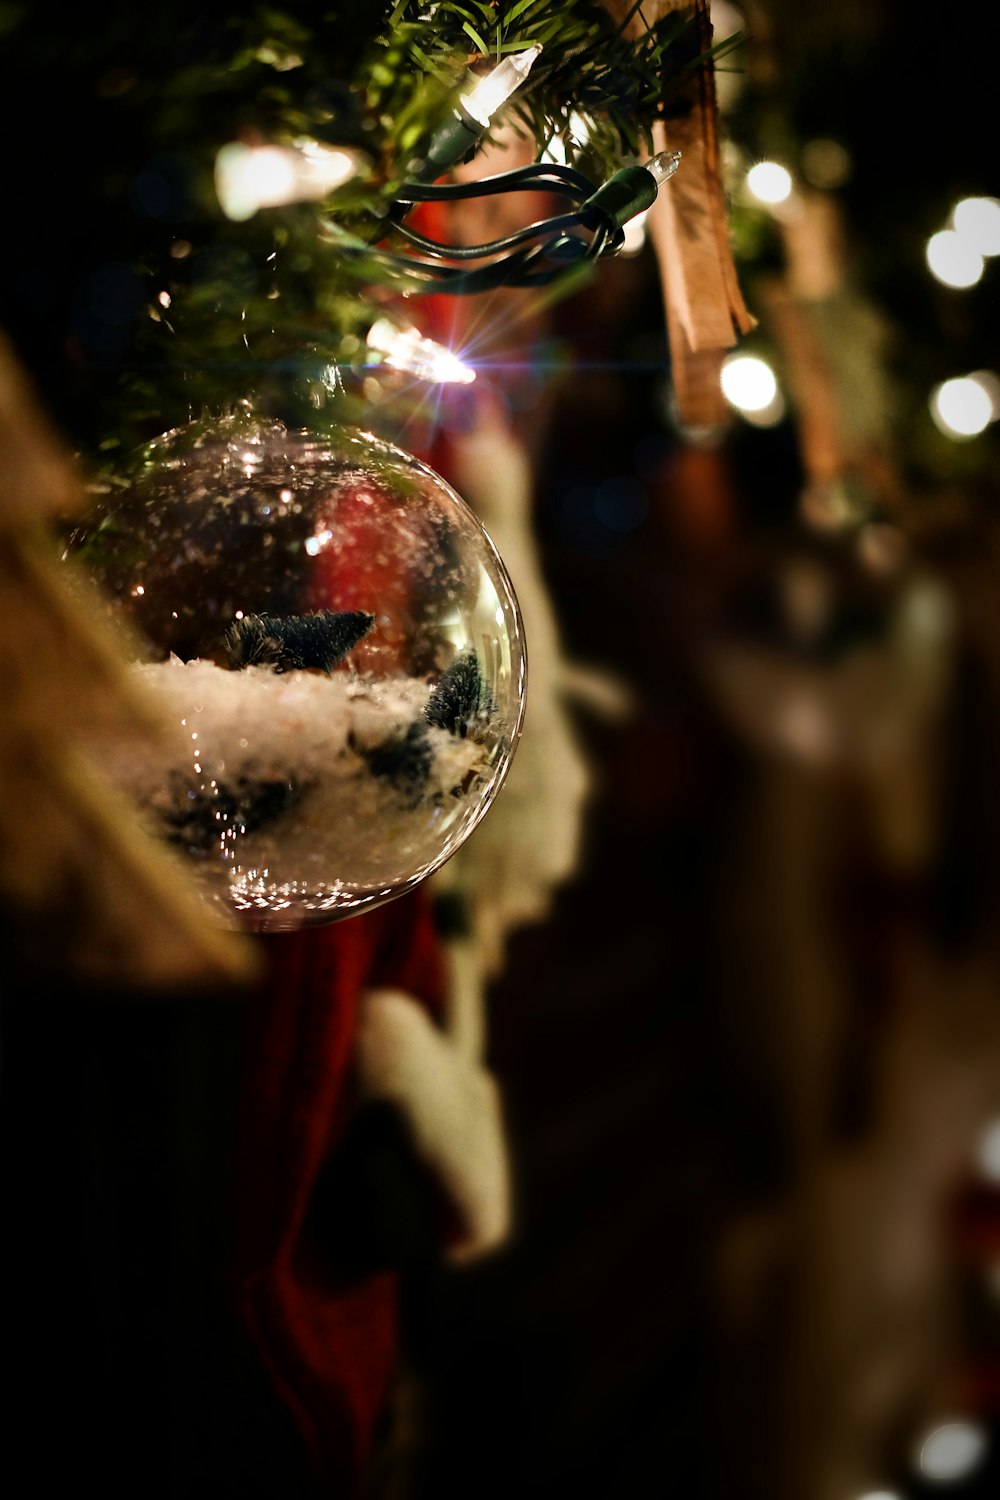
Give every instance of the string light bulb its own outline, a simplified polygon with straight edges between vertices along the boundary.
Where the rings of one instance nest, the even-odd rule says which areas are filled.
[[[502,60],[491,72],[480,79],[469,93],[462,95],[459,102],[462,109],[485,130],[489,128],[493,118],[526,79],[534,63],[542,50],[542,43],[535,43],[525,51],[510,55]]]
[[[383,356],[383,363],[394,369],[412,374],[431,383],[440,384],[447,383],[468,384],[475,380],[475,371],[467,365],[452,351],[435,341],[421,335],[416,328],[398,326],[387,318],[379,318],[370,328],[366,338],[367,347]]]
[[[523,83],[543,49],[541,43],[534,43],[531,47],[505,58],[489,73],[481,77],[461,98],[451,116],[433,134],[425,154],[412,159],[407,168],[408,179],[421,181],[434,180],[473,152],[489,129],[494,118]]]
[[[249,145],[238,141],[228,143],[218,151],[215,164],[215,184],[218,201],[226,217],[234,221],[246,221],[261,208],[282,206],[298,202],[320,200],[356,175],[362,165],[362,157],[356,152],[343,148],[327,146],[313,140],[303,139],[291,145]]]

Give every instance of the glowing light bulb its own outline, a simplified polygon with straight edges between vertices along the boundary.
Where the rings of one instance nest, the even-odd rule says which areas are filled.
[[[249,146],[240,142],[230,142],[218,151],[215,166],[215,184],[217,197],[225,215],[234,222],[248,219],[261,208],[321,199],[355,175],[361,166],[361,159],[356,152],[325,146],[315,141],[303,140],[291,146]]]
[[[978,435],[996,418],[997,410],[994,397],[984,380],[974,375],[954,378],[942,383],[932,392],[929,403],[931,414],[940,431],[951,439],[967,439]]]
[[[1000,255],[1000,200],[989,197],[969,197],[956,204],[952,213],[952,222],[954,229],[976,252],[985,257]]]
[[[369,348],[383,355],[383,362],[392,368],[412,374],[431,383],[453,383],[468,384],[475,380],[475,371],[450,350],[434,341],[424,337],[414,327],[399,328],[387,318],[377,319],[369,330],[366,341]]]
[[[987,1438],[983,1429],[977,1424],[970,1421],[954,1421],[939,1426],[925,1438],[920,1448],[917,1463],[919,1470],[929,1479],[940,1482],[954,1482],[969,1476],[979,1467],[987,1449]]]
[[[721,386],[726,399],[737,409],[744,412],[758,412],[766,409],[778,393],[777,381],[772,369],[763,359],[752,355],[736,355],[726,359],[721,374]]]
[[[543,49],[539,42],[524,51],[511,55],[504,59],[488,74],[482,77],[469,92],[460,98],[461,106],[470,117],[485,128],[489,127],[494,116],[526,79],[535,61]]]
[[[953,288],[965,288],[976,284],[982,277],[984,267],[983,256],[964,236],[955,230],[943,230],[931,236],[926,247],[926,261],[933,275],[943,284]]]
[[[747,173],[746,182],[748,189],[758,201],[771,205],[783,203],[791,196],[794,184],[790,172],[782,164],[767,160],[756,163]]]

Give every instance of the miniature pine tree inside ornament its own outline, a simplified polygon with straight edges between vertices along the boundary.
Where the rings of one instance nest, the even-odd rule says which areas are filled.
[[[257,930],[280,930],[334,920],[398,896],[438,868],[472,833],[504,781],[522,727],[527,661],[519,610],[505,567],[475,514],[439,475],[404,450],[355,428],[322,438],[239,409],[220,419],[188,424],[151,442],[130,472],[105,489],[66,546],[67,564],[97,585],[99,599],[127,622],[136,645],[135,673],[161,710],[163,735],[153,743],[103,740],[90,748],[110,782],[129,793],[141,817],[185,856],[201,889],[219,915]]]

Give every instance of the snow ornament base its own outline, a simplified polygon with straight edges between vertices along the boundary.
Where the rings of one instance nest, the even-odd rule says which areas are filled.
[[[382,903],[413,887],[448,859],[479,823],[502,784],[519,739],[525,702],[526,656],[519,610],[505,567],[475,514],[434,470],[401,449],[355,428],[322,438],[240,410],[218,421],[190,423],[151,442],[128,480],[104,493],[67,548],[67,558],[97,582],[110,611],[124,618],[136,647],[135,671],[163,724],[154,743],[104,742],[91,748],[108,779],[132,798],[149,826],[183,853],[213,909],[253,930],[285,930],[334,920]]]

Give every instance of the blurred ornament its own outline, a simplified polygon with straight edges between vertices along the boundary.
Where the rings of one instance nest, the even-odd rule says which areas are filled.
[[[128,479],[107,488],[70,540],[65,555],[98,583],[111,610],[132,628],[136,676],[161,705],[162,737],[151,745],[96,737],[91,749],[107,779],[133,796],[145,820],[190,858],[193,873],[214,909],[258,931],[326,922],[384,902],[417,884],[452,855],[478,824],[504,780],[519,738],[524,706],[526,662],[520,613],[504,566],[476,515],[434,471],[401,449],[357,429],[324,438],[257,417],[245,406],[220,420],[189,423],[152,441]]]

